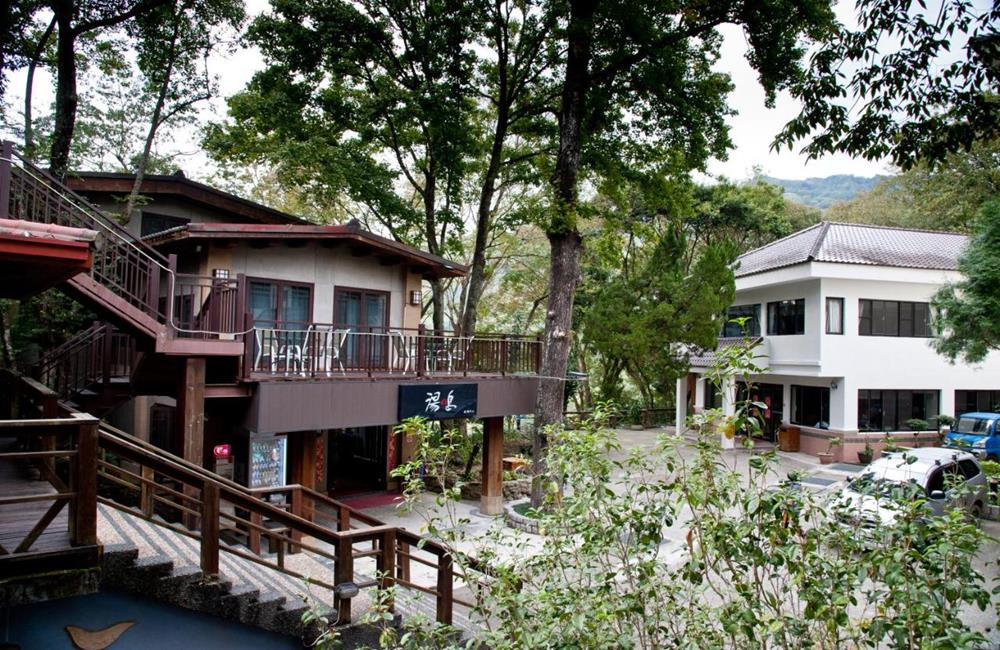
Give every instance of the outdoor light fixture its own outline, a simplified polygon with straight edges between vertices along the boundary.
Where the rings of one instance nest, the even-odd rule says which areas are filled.
[[[212,273],[213,277],[217,279],[228,279],[230,276],[230,270],[223,268],[215,268]]]
[[[838,386],[838,384],[836,380],[831,380],[830,385],[831,390],[836,390]]]
[[[410,304],[416,306],[421,305],[422,301],[422,295],[421,290],[410,290]]]

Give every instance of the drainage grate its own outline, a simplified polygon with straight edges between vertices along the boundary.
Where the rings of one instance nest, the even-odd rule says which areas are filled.
[[[856,473],[861,471],[865,466],[846,463],[836,463],[828,466],[827,469],[845,472]]]
[[[801,479],[802,483],[817,485],[822,486],[829,486],[840,481],[834,479],[830,479],[813,476],[809,476]]]

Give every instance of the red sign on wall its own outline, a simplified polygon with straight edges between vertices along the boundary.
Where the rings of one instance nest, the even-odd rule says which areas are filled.
[[[231,444],[221,444],[215,446],[213,450],[214,456],[217,458],[228,458],[231,454]]]

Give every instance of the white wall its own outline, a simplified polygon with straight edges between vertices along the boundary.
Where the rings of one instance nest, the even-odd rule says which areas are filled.
[[[957,280],[960,276],[955,272],[813,262],[737,279],[736,305],[761,304],[762,334],[766,338],[771,373],[755,380],[773,383],[828,386],[835,381],[838,387],[831,391],[831,428],[857,430],[857,397],[859,389],[939,390],[939,412],[954,413],[954,390],[1000,390],[1000,354],[991,354],[983,363],[973,366],[959,362],[953,365],[933,350],[930,338],[859,336],[858,331],[859,299],[871,299],[928,302],[944,282]],[[766,302],[804,297],[806,301],[805,334],[800,336],[770,336],[766,334]],[[825,300],[828,296],[844,298],[844,335],[830,335],[825,333]],[[785,413],[791,413],[786,398]]]

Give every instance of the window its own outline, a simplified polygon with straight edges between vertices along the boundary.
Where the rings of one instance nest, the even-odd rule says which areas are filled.
[[[865,336],[931,337],[930,310],[928,303],[860,299],[859,304],[859,334]]]
[[[965,413],[976,412],[997,412],[1000,407],[1000,390],[955,390],[955,416]]]
[[[785,300],[778,302],[768,302],[767,307],[767,315],[768,321],[767,334],[772,335],[800,335],[804,333],[805,299],[796,299],[794,300]]]
[[[958,466],[959,470],[967,481],[977,476],[980,472],[979,467],[975,462],[969,459],[966,459],[959,461]]]
[[[143,237],[174,228],[187,225],[190,221],[184,218],[152,213],[143,211],[141,217],[141,236]]]
[[[734,337],[751,336],[755,337],[760,335],[760,304],[753,304],[751,305],[744,305],[732,306],[727,310],[726,319],[721,334],[722,337]],[[742,318],[748,319],[743,326],[733,321]]]
[[[844,298],[826,298],[826,334],[832,334],[841,335],[845,332],[843,326],[844,320]]]
[[[939,391],[915,390],[858,390],[858,429],[864,431],[901,431],[910,430],[905,421],[912,419],[933,420],[939,413]]]
[[[278,327],[290,329],[306,329],[311,322],[312,306],[312,287],[308,285],[280,281],[262,280],[249,280],[249,310],[256,325],[264,327]]]
[[[791,423],[810,427],[829,428],[830,391],[829,387],[819,387],[792,385],[791,390],[792,408],[790,418]]]

